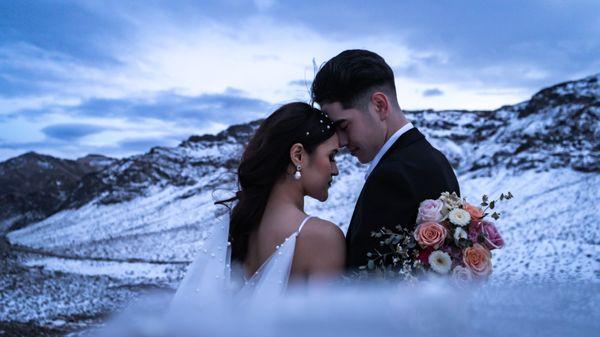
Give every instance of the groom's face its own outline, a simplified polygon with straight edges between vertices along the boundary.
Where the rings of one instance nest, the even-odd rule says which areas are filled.
[[[362,163],[368,163],[373,159],[385,141],[385,135],[382,136],[381,127],[376,114],[369,108],[365,111],[355,108],[344,109],[340,102],[334,102],[332,103],[326,103],[321,106],[322,110],[327,113],[329,117],[334,123],[340,143],[340,147],[347,147],[351,154],[357,158]]]

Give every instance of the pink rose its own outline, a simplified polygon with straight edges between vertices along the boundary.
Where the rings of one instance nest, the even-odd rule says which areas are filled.
[[[504,247],[504,242],[502,238],[494,224],[490,222],[484,221],[473,221],[470,226],[468,235],[470,240],[474,242],[478,242],[478,237],[480,234],[484,237],[483,243],[488,250],[498,249]]]
[[[418,211],[417,219],[417,223],[420,224],[424,222],[437,222],[441,221],[443,217],[442,210],[444,205],[442,201],[438,200],[427,199],[420,203]]]
[[[484,213],[482,209],[471,204],[467,203],[463,204],[463,209],[467,211],[470,215],[472,220],[475,221],[479,220],[483,217]]]
[[[418,242],[421,247],[432,247],[436,249],[442,245],[447,235],[447,229],[439,223],[433,222],[426,222],[418,225],[414,233],[415,240]]]
[[[466,266],[470,269],[473,274],[479,277],[486,277],[490,275],[492,271],[491,254],[488,249],[481,245],[476,243],[471,247],[466,248],[463,252],[463,261]]]

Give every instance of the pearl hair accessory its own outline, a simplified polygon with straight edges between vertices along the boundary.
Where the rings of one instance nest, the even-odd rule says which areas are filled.
[[[300,180],[302,175],[301,176],[301,172],[300,172],[302,168],[301,165],[298,164],[296,167],[296,172],[294,174],[294,179],[296,180]]]
[[[327,114],[322,111],[320,111],[320,120],[319,120],[321,127],[321,133],[324,133],[332,128],[334,124],[333,123],[329,118]],[[310,132],[306,131],[307,138],[310,134]]]

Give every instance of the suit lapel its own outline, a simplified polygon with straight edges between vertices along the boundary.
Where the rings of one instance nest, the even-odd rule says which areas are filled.
[[[397,139],[394,143],[382,157],[365,182],[356,203],[346,237],[348,245],[350,245],[354,239],[358,231],[358,227],[362,225],[358,219],[362,217],[361,212],[361,207],[366,189],[370,179],[376,172],[377,168],[393,153],[405,147],[406,147],[419,140],[425,138],[423,134],[416,128],[412,128]]]
[[[377,166],[387,159],[390,155],[399,150],[406,147],[419,140],[426,137],[416,128],[412,128],[402,135],[396,141],[388,150],[382,157],[380,161]],[[378,168],[376,166],[373,171]]]
[[[358,198],[355,205],[347,233],[346,234],[346,240],[348,244],[351,242],[353,237],[356,230],[357,223],[358,223],[357,219],[359,211],[359,205],[361,205],[361,203],[364,193],[366,185],[366,181],[362,188]]]

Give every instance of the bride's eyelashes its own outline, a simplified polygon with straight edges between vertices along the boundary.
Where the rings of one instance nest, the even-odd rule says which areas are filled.
[[[335,163],[336,161],[335,157],[337,153],[337,150],[333,150],[335,151],[332,151],[329,157],[330,161],[331,162]]]

